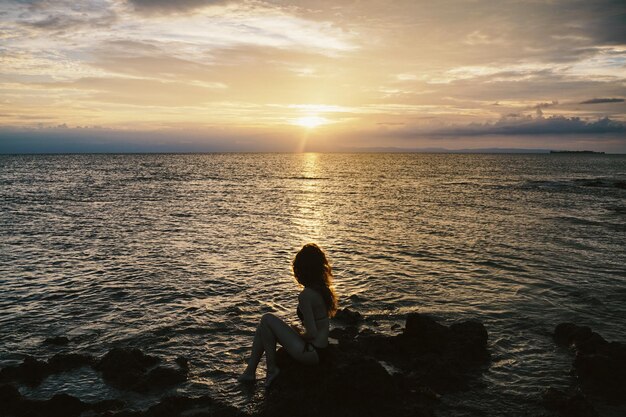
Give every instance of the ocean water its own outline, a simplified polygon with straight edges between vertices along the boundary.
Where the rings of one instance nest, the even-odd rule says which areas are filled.
[[[45,338],[61,334],[72,339],[67,349],[99,355],[118,345],[134,346],[169,359],[182,355],[191,358],[191,380],[176,391],[192,395],[210,394],[243,408],[251,407],[263,393],[244,390],[235,382],[258,320],[264,312],[272,312],[294,321],[298,290],[290,271],[290,261],[303,243],[315,242],[326,250],[334,268],[341,306],[354,308],[371,317],[368,327],[386,334],[411,311],[430,313],[446,323],[470,318],[482,320],[488,331],[492,362],[469,391],[444,396],[438,415],[539,415],[541,392],[548,387],[569,387],[572,353],[556,347],[550,336],[555,325],[566,320],[591,326],[608,340],[626,341],[626,156],[605,155],[305,154],[94,155],[48,155],[0,156],[0,367],[19,362],[24,353],[46,358],[63,349],[44,345]],[[120,392],[107,386],[90,370],[52,376],[35,388],[21,387],[23,394],[44,399],[61,390],[88,400],[119,397],[140,408],[156,401],[155,397]],[[619,415],[625,410],[597,403],[603,415]]]

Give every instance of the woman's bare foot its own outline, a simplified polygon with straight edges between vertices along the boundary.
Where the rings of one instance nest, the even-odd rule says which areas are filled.
[[[247,369],[236,379],[241,383],[250,383],[255,381],[256,379],[255,372],[254,372]]]
[[[269,388],[272,383],[280,373],[280,369],[279,368],[275,368],[274,370],[268,372],[266,376],[265,384],[265,388]]]

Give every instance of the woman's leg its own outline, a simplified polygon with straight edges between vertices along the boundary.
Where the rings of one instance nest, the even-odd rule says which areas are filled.
[[[262,318],[262,322],[270,331],[271,335],[267,335],[267,341],[264,345],[266,356],[268,372],[272,370],[276,367],[276,341],[282,345],[293,358],[303,363],[314,364],[320,362],[316,351],[304,351],[305,346],[305,342],[302,338],[292,327],[276,316],[270,313],[266,313]]]
[[[279,342],[293,358],[301,362],[312,364],[318,363],[319,359],[316,351],[304,351],[305,343],[301,337],[292,327],[276,316],[270,313],[266,313],[262,317],[256,331],[253,343],[251,355],[247,368],[239,378],[240,382],[253,381],[255,378],[256,369],[264,351],[266,355],[267,376],[265,385],[269,385],[278,374],[279,371],[276,365],[276,343]]]
[[[262,332],[266,331],[262,320],[257,327],[255,334],[251,351],[251,355],[247,363],[248,364],[243,374],[239,377],[239,381],[244,382],[249,381],[253,381],[255,378],[256,370],[264,352],[264,346],[262,340]]]

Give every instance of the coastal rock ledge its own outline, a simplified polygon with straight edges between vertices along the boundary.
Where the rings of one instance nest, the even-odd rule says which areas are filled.
[[[446,327],[425,314],[409,313],[403,332],[392,336],[378,334],[368,329],[361,330],[355,325],[362,320],[353,311],[345,310],[339,315],[350,318],[348,327],[334,329],[330,336],[337,341],[326,349],[318,366],[305,366],[294,361],[281,348],[278,353],[278,361],[281,373],[258,406],[246,413],[206,396],[191,398],[183,396],[166,397],[153,407],[141,412],[125,410],[125,404],[115,400],[87,403],[66,394],[57,394],[48,400],[33,400],[23,397],[14,385],[0,385],[0,416],[5,417],[158,417],[303,416],[360,416],[432,416],[441,395],[468,387],[468,383],[485,369],[490,357],[487,347],[488,333],[479,321],[463,321]],[[75,366],[90,366],[102,373],[104,381],[120,389],[138,391],[151,390],[185,381],[187,374],[187,362],[181,358],[176,369],[158,365],[159,359],[145,354],[137,349],[114,349],[99,360],[87,357],[75,357],[76,362],[55,367],[53,358],[46,362],[27,357],[21,365],[0,370],[0,383],[37,384],[47,375]]]
[[[573,363],[573,373],[577,376],[582,390],[592,396],[604,398],[611,403],[620,404],[626,403],[626,344],[618,342],[608,342],[600,335],[587,326],[581,326],[571,323],[560,323],[554,330],[554,339],[557,344],[564,347],[572,347],[576,353]]]

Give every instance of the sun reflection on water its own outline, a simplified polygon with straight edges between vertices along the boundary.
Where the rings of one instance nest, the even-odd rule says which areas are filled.
[[[301,175],[297,180],[299,183],[296,202],[296,212],[292,222],[297,225],[296,234],[297,239],[302,242],[319,241],[321,237],[321,231],[323,227],[322,219],[324,219],[322,199],[322,191],[319,158],[319,154],[315,153],[303,153],[301,156]]]

